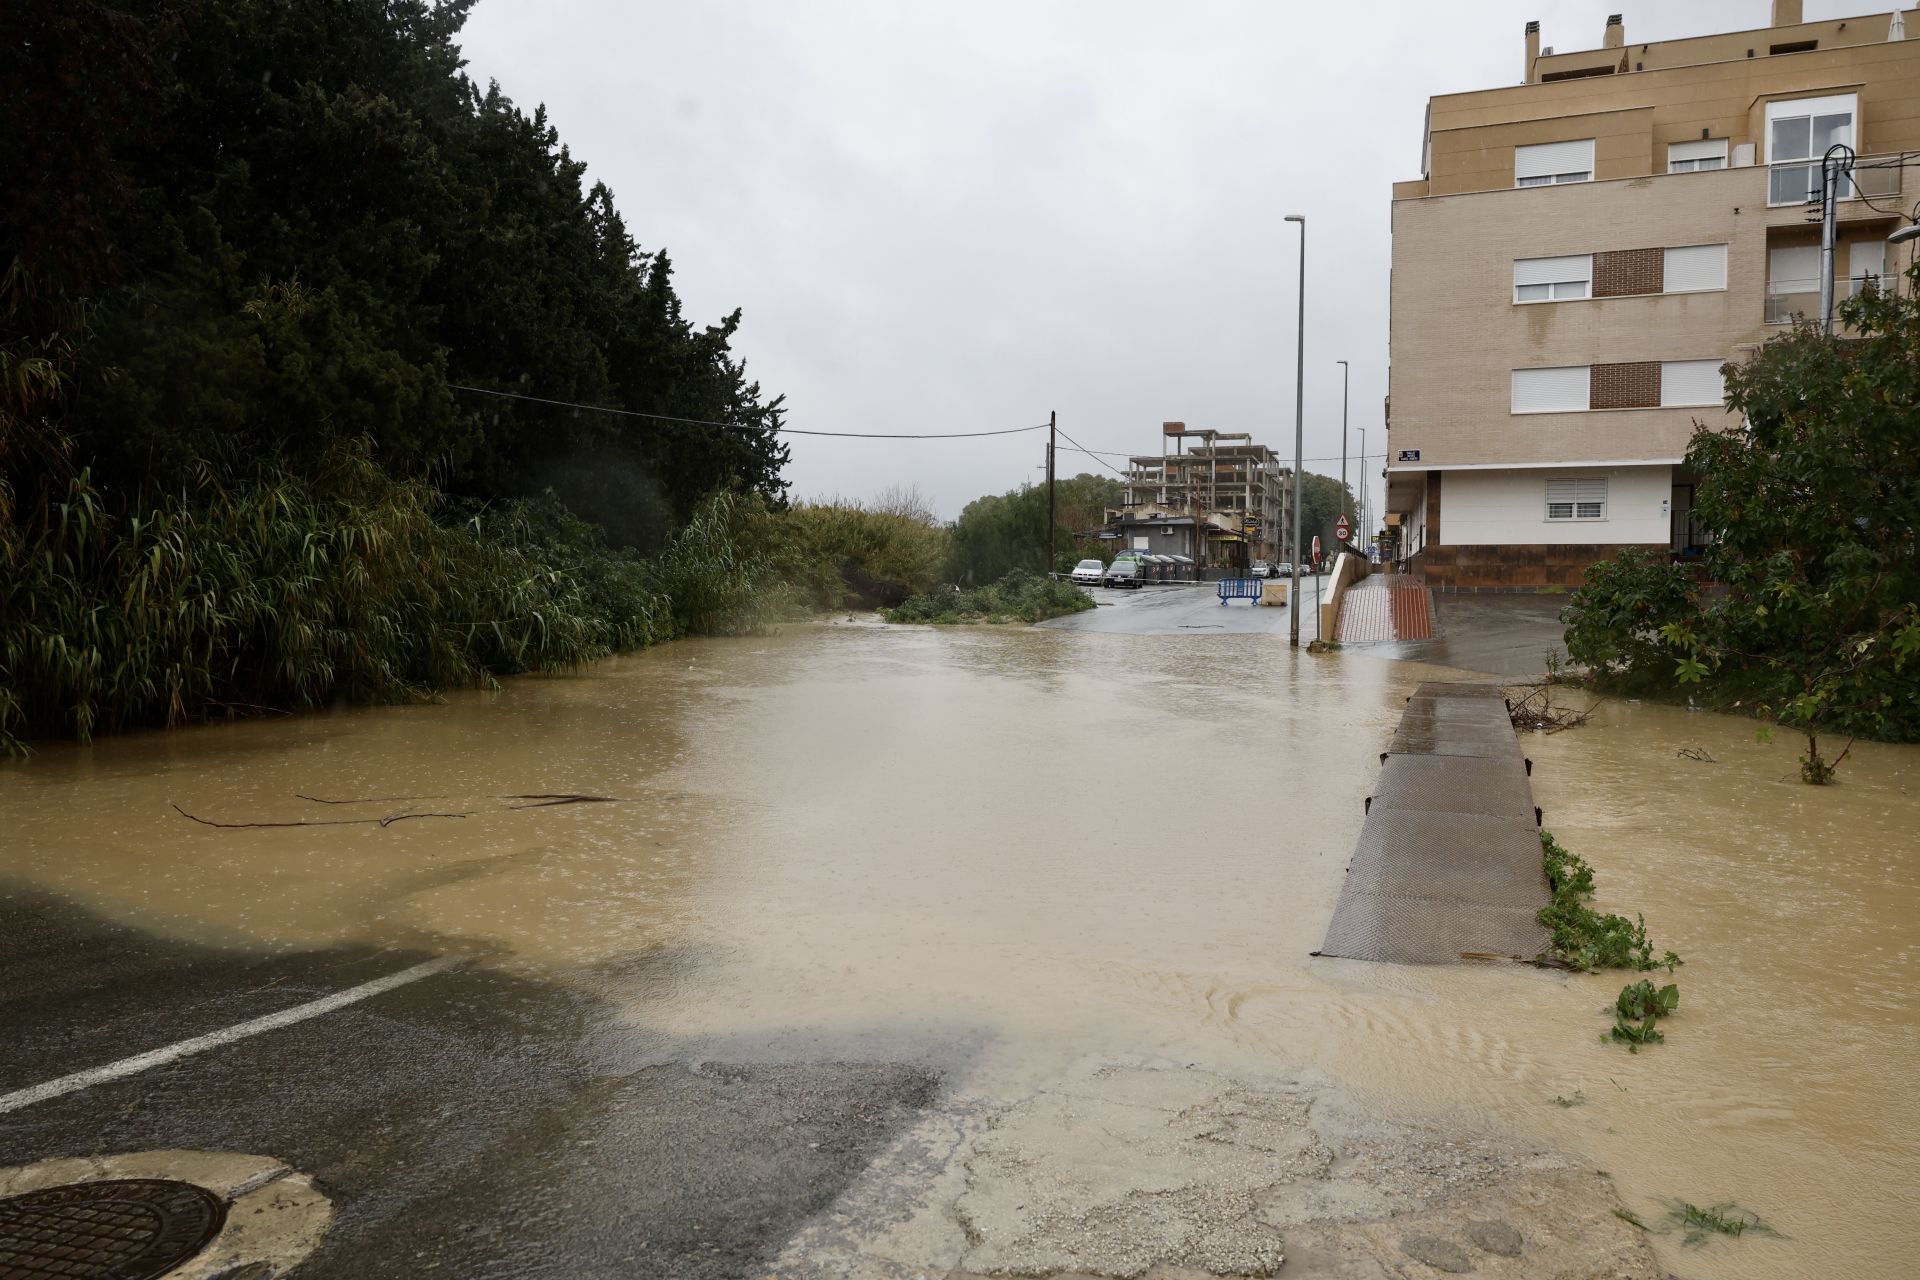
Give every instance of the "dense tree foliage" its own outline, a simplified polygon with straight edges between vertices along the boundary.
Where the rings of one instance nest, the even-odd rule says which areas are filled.
[[[1341,513],[1349,514],[1353,523],[1353,536],[1349,543],[1364,542],[1368,532],[1358,527],[1358,505],[1352,489],[1343,487],[1337,479],[1303,471],[1301,508],[1303,549],[1311,552],[1313,537],[1319,536],[1323,554],[1330,557],[1338,552],[1340,546],[1334,535],[1335,526]],[[1286,536],[1291,537],[1290,528]]]
[[[728,352],[739,314],[702,328],[684,318],[666,253],[640,249],[601,184],[590,185],[545,118],[464,77],[455,38],[472,1],[179,0],[93,4],[26,0],[8,8],[7,151],[4,228],[11,269],[7,342],[43,342],[56,331],[72,343],[72,384],[59,422],[100,485],[116,490],[171,486],[230,455],[308,465],[346,437],[367,437],[380,464],[400,478],[430,477],[451,493],[487,500],[551,490],[621,543],[654,546],[710,491],[728,484],[778,496],[784,451],[771,432],[781,415]],[[581,412],[454,391],[450,383],[740,426],[733,430]]]
[[[1077,559],[1103,555],[1097,533],[1106,526],[1106,511],[1120,503],[1124,487],[1117,478],[1083,473],[1056,481],[1053,547],[1047,548],[1048,494],[1045,485],[1026,485],[1003,494],[982,496],[967,505],[953,525],[946,575],[951,582],[967,586],[992,584],[1014,569],[1043,574],[1071,568]]]
[[[1840,306],[1851,336],[1824,337],[1808,326],[1769,341],[1750,361],[1727,369],[1727,403],[1745,423],[1696,433],[1687,460],[1696,477],[1696,514],[1713,533],[1703,568],[1713,589],[1698,591],[1684,570],[1656,558],[1637,557],[1597,566],[1567,609],[1569,654],[1617,681],[1685,687],[1720,704],[1739,703],[1782,721],[1807,737],[1803,771],[1809,781],[1825,781],[1834,763],[1820,751],[1823,731],[1920,741],[1920,433],[1920,270],[1909,271],[1907,290],[1867,291]]]
[[[729,350],[740,313],[702,327],[684,316],[665,251],[643,249],[545,120],[465,77],[455,39],[473,0],[19,0],[0,8],[0,173],[0,588],[0,744],[11,734],[200,715],[225,703],[307,704],[339,693],[368,695],[571,661],[667,631],[630,590],[590,590],[635,572],[619,548],[663,549],[716,489],[782,500],[781,400],[764,396]],[[463,386],[662,416],[624,417],[474,393]],[[486,567],[553,588],[512,594]],[[366,641],[367,627],[409,630],[387,647]]]

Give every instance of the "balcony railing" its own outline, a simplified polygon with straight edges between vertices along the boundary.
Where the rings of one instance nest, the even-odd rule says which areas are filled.
[[[1792,324],[1801,319],[1818,318],[1820,297],[1818,291],[1810,292],[1776,293],[1769,292],[1766,296],[1764,322],[1770,325]]]
[[[1822,198],[1822,163],[1817,161],[1788,162],[1770,165],[1768,203],[1773,206],[1801,204],[1818,205]],[[1851,175],[1841,177],[1838,189],[1838,200],[1875,199],[1898,196],[1902,188],[1902,167],[1897,163],[1879,161],[1871,157],[1856,161]]]
[[[1802,319],[1818,320],[1820,313],[1820,295],[1815,281],[1795,281],[1788,286],[1791,291],[1777,292],[1769,291],[1765,299],[1764,323],[1771,325],[1790,324]],[[1898,277],[1894,272],[1854,276],[1837,282],[1836,303],[1840,298],[1855,296],[1871,288],[1889,290],[1897,287]]]

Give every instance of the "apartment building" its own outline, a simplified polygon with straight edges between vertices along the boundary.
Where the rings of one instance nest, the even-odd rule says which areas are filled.
[[[1527,590],[1580,584],[1587,566],[1629,544],[1694,555],[1705,535],[1691,518],[1692,485],[1683,460],[1695,424],[1725,425],[1721,365],[1741,361],[1795,318],[1819,309],[1821,156],[1837,141],[1858,153],[1853,175],[1837,184],[1836,296],[1889,283],[1906,266],[1911,247],[1885,244],[1920,198],[1920,167],[1901,153],[1920,153],[1920,38],[1920,9],[1806,23],[1799,0],[1773,0],[1770,27],[1636,45],[1618,14],[1608,20],[1599,47],[1568,53],[1542,47],[1538,23],[1526,24],[1522,83],[1431,98],[1423,143],[1423,177],[1394,185],[1387,496],[1400,559],[1438,588]]]
[[[1253,442],[1249,434],[1187,428],[1183,422],[1165,422],[1162,429],[1162,452],[1158,455],[1136,455],[1129,459],[1123,506],[1114,516],[1130,525],[1153,520],[1169,540],[1179,536],[1173,529],[1200,529],[1195,547],[1181,549],[1182,554],[1194,554],[1204,567],[1236,566],[1244,570],[1252,560],[1279,560],[1288,555],[1291,467],[1283,467],[1273,449]]]

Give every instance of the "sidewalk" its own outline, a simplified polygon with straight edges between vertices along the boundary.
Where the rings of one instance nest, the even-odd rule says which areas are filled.
[[[1389,573],[1376,573],[1349,588],[1344,596],[1337,628],[1337,640],[1343,644],[1366,644],[1399,641],[1430,640],[1433,636],[1433,609],[1427,589],[1419,578]]]

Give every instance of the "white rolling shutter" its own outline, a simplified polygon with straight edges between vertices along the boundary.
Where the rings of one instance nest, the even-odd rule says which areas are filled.
[[[1769,253],[1768,293],[1778,295],[1818,292],[1821,251],[1817,245],[1775,247]]]
[[[1514,266],[1514,285],[1519,286],[1575,281],[1590,281],[1592,274],[1592,255],[1571,256],[1535,258],[1516,260]]]
[[[1576,411],[1584,411],[1589,408],[1591,379],[1590,366],[1561,367],[1512,370],[1511,411],[1516,414]]]
[[[1728,140],[1724,138],[1688,141],[1669,144],[1669,158],[1670,172],[1675,163],[1721,160],[1723,167],[1728,155]]]
[[[1885,273],[1886,241],[1857,241],[1848,247],[1848,275],[1854,282],[1868,276],[1877,280]]]
[[[1595,144],[1593,139],[1580,140],[1515,147],[1515,182],[1525,179],[1584,172],[1590,175],[1594,169]]]
[[[1720,406],[1724,401],[1724,388],[1720,370],[1724,360],[1663,361],[1661,368],[1661,403],[1663,407],[1704,406]]]
[[[1605,518],[1607,495],[1607,480],[1603,478],[1566,478],[1546,480],[1546,519],[1551,520],[1597,520]]]
[[[1668,248],[1664,252],[1664,291],[1669,293],[1722,290],[1726,289],[1727,244],[1716,244]]]

